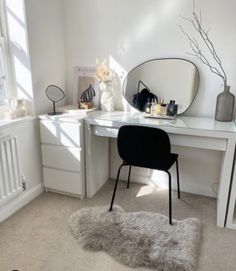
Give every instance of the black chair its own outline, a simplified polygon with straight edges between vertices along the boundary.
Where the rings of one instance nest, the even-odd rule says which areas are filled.
[[[147,127],[126,125],[128,126],[123,126],[119,129],[117,142],[118,150],[120,156],[123,161],[119,168],[109,211],[112,211],[112,209],[119,179],[120,171],[123,166],[129,166],[129,172],[128,177],[127,188],[129,188],[131,169],[132,166],[142,167],[147,168],[164,171],[168,174],[169,180],[169,224],[172,224],[172,199],[171,176],[169,170],[174,163],[176,163],[177,178],[177,182],[178,198],[180,198],[179,172],[178,167],[178,154],[171,153],[171,149],[169,137],[166,132],[160,129]]]

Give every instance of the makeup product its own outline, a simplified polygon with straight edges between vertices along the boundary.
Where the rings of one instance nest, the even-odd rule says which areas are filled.
[[[178,105],[174,103],[176,102],[174,100],[170,100],[170,102],[167,106],[166,115],[169,116],[173,116],[177,115]]]

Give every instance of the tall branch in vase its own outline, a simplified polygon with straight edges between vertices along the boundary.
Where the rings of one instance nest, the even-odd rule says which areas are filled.
[[[204,65],[208,66],[211,72],[215,74],[222,79],[224,87],[224,91],[218,94],[216,101],[215,119],[219,121],[232,121],[233,117],[234,102],[235,98],[233,94],[230,91],[230,87],[227,83],[227,76],[222,64],[221,60],[209,36],[210,28],[205,30],[202,25],[202,21],[201,10],[198,15],[195,10],[195,0],[193,0],[193,5],[192,18],[181,17],[186,21],[190,23],[199,35],[208,52],[211,54],[212,58],[211,60],[207,57],[201,49],[199,45],[198,40],[194,37],[190,36],[183,28],[184,27],[179,26],[181,30],[188,39],[193,53],[188,53],[191,55],[198,58]]]
[[[195,10],[195,1],[193,0],[193,5],[192,18],[188,18],[181,16],[182,19],[190,23],[197,32],[208,50],[212,56],[214,64],[213,62],[212,64],[201,49],[198,42],[196,38],[192,37],[184,30],[182,26],[179,25],[180,28],[184,35],[188,38],[190,45],[191,48],[193,52],[188,54],[198,58],[204,65],[208,66],[212,73],[216,74],[218,76],[222,79],[225,88],[226,85],[227,87],[227,76],[225,71],[222,65],[221,59],[216,51],[212,41],[211,40],[209,36],[210,27],[206,31],[203,27],[202,25],[201,10],[198,15]]]

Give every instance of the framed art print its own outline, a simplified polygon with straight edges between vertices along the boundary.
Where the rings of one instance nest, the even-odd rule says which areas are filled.
[[[91,85],[95,91],[95,96],[93,99],[94,107],[98,108],[99,106],[99,95],[100,97],[99,88],[99,83],[95,76],[96,68],[97,67],[93,67],[77,66],[79,67],[75,67],[74,72],[75,77],[74,78],[73,100],[73,105],[78,106],[79,106],[82,93]]]

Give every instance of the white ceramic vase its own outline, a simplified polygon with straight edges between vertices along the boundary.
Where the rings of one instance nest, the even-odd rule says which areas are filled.
[[[26,116],[25,101],[24,99],[14,99],[14,98],[9,100],[9,106],[12,112],[13,116],[13,118],[21,117]]]
[[[107,81],[105,82],[101,82],[100,85],[101,94],[100,99],[101,110],[103,111],[110,112],[114,111],[114,101],[113,90],[112,86],[111,81]]]

